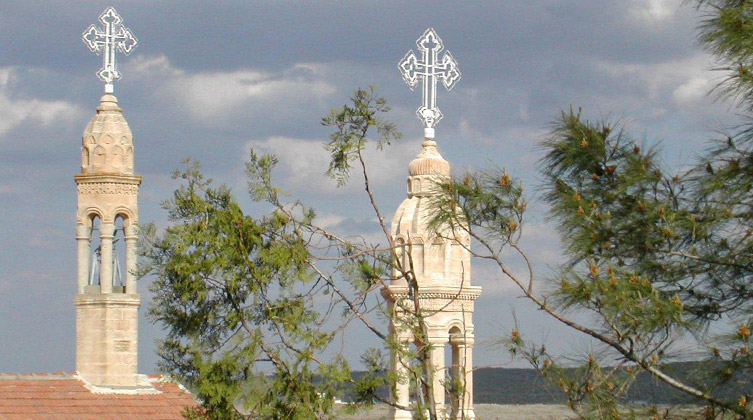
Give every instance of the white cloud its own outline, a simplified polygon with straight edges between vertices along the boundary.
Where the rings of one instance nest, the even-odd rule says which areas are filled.
[[[560,242],[558,233],[555,227],[552,223],[540,222],[531,222],[523,225],[522,230],[523,231],[521,245],[530,252],[529,256],[532,260],[535,267],[541,272],[546,272],[548,269],[564,262],[565,258],[562,253],[563,248]]]
[[[294,105],[299,97],[309,95],[320,97],[330,95],[335,92],[335,88],[326,82],[301,78],[288,79],[282,78],[276,78],[270,74],[257,71],[244,70],[226,73],[203,73],[172,81],[176,90],[190,106],[191,111],[195,117],[206,119],[225,119],[235,109],[245,103],[250,102],[263,103],[273,101],[283,101]]]
[[[14,99],[11,86],[17,69],[13,67],[0,68],[0,116],[0,141],[4,141],[4,134],[25,121],[32,121],[40,123],[45,127],[60,123],[74,121],[83,111],[75,105],[65,101],[49,101],[38,99]]]
[[[683,105],[696,103],[707,96],[708,93],[711,89],[713,87],[709,78],[704,76],[697,76],[699,77],[694,77],[679,86],[673,91],[672,96],[676,104]]]
[[[663,24],[672,19],[677,13],[682,4],[682,0],[632,0],[630,4],[630,15],[635,19],[644,24]]]
[[[284,180],[286,187],[295,191],[314,189],[321,191],[333,189],[335,185],[333,181],[325,175],[325,171],[328,166],[329,156],[323,148],[321,143],[314,140],[289,138],[276,136],[262,140],[253,140],[248,142],[246,149],[252,148],[258,153],[273,153],[279,158],[280,163],[276,169],[279,173],[275,174],[276,179]]]
[[[499,164],[508,167],[514,166],[527,171],[534,171],[538,161],[541,157],[540,150],[533,147],[548,135],[548,130],[545,126],[518,124],[503,126],[491,135],[485,133],[478,129],[468,120],[463,117],[456,128],[458,137],[464,139],[471,144],[480,143],[480,147],[486,147],[497,144],[502,144],[506,149],[506,154]],[[498,163],[489,160],[476,163],[470,167],[484,166],[489,164],[493,166]],[[453,167],[462,171],[466,167],[457,165]],[[527,144],[532,147],[523,148],[519,147],[520,144]],[[490,159],[495,156],[486,156]],[[533,175],[528,177],[533,180]]]
[[[158,74],[162,78],[168,79],[166,78],[180,77],[184,76],[185,72],[173,66],[166,55],[162,54],[158,56],[144,56],[140,55],[128,60],[127,64],[124,66],[128,68],[129,77],[132,73],[134,75],[130,77],[145,78],[154,74]]]
[[[252,115],[261,111],[267,114],[285,112],[294,115],[296,108],[309,109],[312,103],[319,103],[337,92],[336,86],[325,80],[327,65],[318,63],[296,63],[286,70],[279,73],[273,73],[250,68],[228,71],[190,73],[174,66],[164,54],[159,56],[141,58],[129,63],[130,72],[142,79],[157,76],[165,81],[159,88],[158,93],[166,100],[177,104],[192,117],[206,123],[217,124],[226,122],[234,117]]]
[[[519,110],[519,114],[520,118],[524,121],[528,121],[530,119],[529,108],[527,103],[524,103],[520,105]]]
[[[613,104],[607,97],[602,104],[609,109],[637,108],[649,101],[657,106],[648,110],[648,114],[659,115],[664,115],[666,106],[685,107],[701,104],[711,86],[711,80],[714,75],[709,69],[712,57],[703,53],[698,54],[678,60],[671,60],[650,64],[630,64],[602,61],[596,63],[597,68],[612,78],[620,81],[620,86],[624,89],[633,91],[625,95],[616,95],[611,101],[619,101]],[[661,102],[668,99],[672,101],[667,103]]]
[[[499,267],[486,260],[474,259],[471,265],[471,284],[474,286],[481,286],[483,290],[483,296],[487,297],[514,296],[520,296],[522,293],[520,288],[509,278],[503,273]],[[516,277],[525,281],[529,278],[526,271],[514,269],[512,271]]]
[[[319,214],[317,217],[317,222],[322,228],[329,229],[338,225],[342,223],[347,217],[337,214],[331,213],[327,213],[325,214]]]
[[[373,213],[365,212],[362,217],[358,216],[346,216],[334,213],[329,213],[317,214],[316,223],[321,227],[331,233],[338,236],[357,243],[364,243],[369,245],[384,246],[387,244],[387,240],[376,218]],[[387,219],[387,227],[389,231],[390,222]]]
[[[247,143],[247,147],[263,153],[274,153],[280,160],[276,178],[285,181],[285,189],[291,192],[304,192],[328,195],[338,195],[358,193],[363,190],[360,168],[354,168],[351,173],[351,181],[338,189],[336,182],[325,174],[330,160],[329,152],[324,149],[322,141],[314,139],[300,139],[276,136],[261,140],[252,140]],[[367,147],[364,156],[370,176],[370,186],[377,187],[388,185],[401,185],[399,181],[407,176],[407,166],[411,159],[421,150],[415,146],[421,142],[415,139],[408,139],[378,152],[373,146]]]

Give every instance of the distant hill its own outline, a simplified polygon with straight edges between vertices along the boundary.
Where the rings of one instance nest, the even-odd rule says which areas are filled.
[[[536,370],[532,369],[486,368],[474,370],[474,403],[504,404],[537,404],[562,403],[566,401],[562,392],[539,374]]]
[[[565,395],[560,389],[541,376],[535,369],[515,368],[481,368],[474,371],[474,403],[507,405],[512,404],[563,404],[567,402]],[[667,404],[692,404],[698,402],[691,397],[654,378],[648,372],[641,372],[630,389],[626,398],[626,402],[654,405]],[[718,367],[708,361],[670,363],[664,366],[663,370],[687,383],[697,386],[697,373]],[[753,386],[753,374],[734,378],[739,390],[749,391]],[[727,395],[717,392],[713,394],[726,399],[735,400],[741,395]],[[388,398],[388,389],[381,389],[379,393],[382,398]],[[363,372],[354,372],[354,377],[359,378]],[[350,400],[353,395],[345,395],[345,401]]]
[[[566,397],[560,389],[541,376],[536,370],[530,369],[484,368],[474,372],[474,401],[479,403],[502,404],[561,404],[566,402]],[[628,400],[653,404],[687,403],[693,401],[681,392],[653,379],[650,375],[643,372],[637,378],[628,395]]]
[[[546,404],[563,403],[567,400],[560,389],[541,376],[535,369],[483,368],[474,371],[474,401],[479,403],[502,404]],[[646,372],[641,372],[627,395],[627,401],[654,404],[667,404],[690,403],[695,402],[692,398],[662,382],[658,381]],[[695,383],[693,376],[695,372],[714,367],[707,362],[679,362],[666,365],[665,370],[690,383]],[[738,383],[743,384],[749,390],[753,381],[753,377],[749,376],[745,378],[738,378]],[[728,398],[737,398],[731,395],[723,395]]]

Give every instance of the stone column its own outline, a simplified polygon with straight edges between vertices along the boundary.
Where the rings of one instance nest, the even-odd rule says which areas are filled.
[[[77,276],[78,294],[83,294],[88,283],[90,258],[90,234],[91,230],[89,226],[83,225],[77,225],[76,228],[77,252],[77,263],[78,265]]]
[[[101,251],[100,272],[100,293],[112,293],[113,281],[113,250],[112,246],[114,229],[114,225],[111,223],[105,223],[103,222],[100,227],[100,247]]]
[[[461,379],[464,372],[462,368],[462,361],[457,341],[452,339],[451,338],[452,350],[452,379],[450,396],[451,400],[451,407],[450,412],[453,419],[457,418],[459,415],[460,399],[458,395],[459,388],[462,383]]]
[[[137,269],[137,255],[138,225],[130,224],[124,228],[125,235],[126,251],[126,284],[125,293],[132,294],[137,294],[137,281],[135,273]]]
[[[395,391],[394,400],[399,406],[408,408],[410,405],[410,380],[408,368],[410,362],[406,355],[409,350],[407,342],[401,342],[399,354],[392,354],[392,368],[394,372],[398,374],[398,381],[395,385]],[[411,419],[414,417],[409,410],[392,407],[392,412],[391,419]]]
[[[459,365],[458,369],[461,376],[458,377],[463,394],[460,397],[460,410],[458,414],[458,419],[476,419],[473,407],[473,370],[472,353],[474,342],[472,337],[458,344],[458,351]]]
[[[391,355],[391,368],[398,376],[398,380],[395,386],[394,394],[392,398],[397,405],[408,408],[410,404],[410,379],[408,375],[409,361],[406,355],[409,350],[409,341],[403,337],[399,337],[399,351],[393,351]],[[401,419],[408,420],[412,419],[412,415],[409,409],[402,409],[395,407],[390,407],[389,419]]]
[[[439,419],[445,418],[446,407],[445,406],[445,387],[444,385],[446,373],[445,360],[444,356],[446,340],[429,339],[429,355],[432,390],[433,402],[436,414]]]

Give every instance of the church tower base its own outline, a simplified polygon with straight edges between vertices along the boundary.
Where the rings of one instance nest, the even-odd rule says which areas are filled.
[[[88,381],[97,386],[120,387],[136,387],[138,383],[137,373],[138,355],[138,311],[140,304],[140,296],[135,294],[98,294],[80,294],[75,297],[77,332],[77,372]]]

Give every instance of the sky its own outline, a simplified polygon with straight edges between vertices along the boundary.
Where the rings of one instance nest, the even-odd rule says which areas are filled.
[[[688,165],[723,125],[734,123],[734,109],[707,94],[722,74],[712,71],[713,59],[699,48],[695,39],[701,12],[679,0],[565,1],[549,0],[459,2],[450,0],[414,1],[327,0],[295,1],[66,1],[4,0],[0,18],[0,265],[0,372],[75,371],[75,236],[76,186],[72,176],[80,171],[81,134],[99,102],[104,86],[94,75],[102,63],[80,40],[81,33],[111,4],[140,41],[131,56],[118,58],[123,78],[114,89],[134,136],[136,172],[144,177],[139,196],[140,221],[165,226],[166,214],[159,204],[180,184],[169,176],[187,156],[199,160],[207,176],[232,187],[250,213],[260,210],[246,196],[244,165],[249,149],[277,154],[281,162],[275,178],[287,192],[317,209],[320,222],[333,231],[376,238],[379,229],[358,181],[339,188],[324,174],[329,158],[321,146],[330,132],[318,122],[331,108],[345,104],[354,88],[374,85],[393,107],[388,116],[406,136],[383,152],[369,154],[371,176],[379,206],[390,217],[404,198],[408,163],[421,149],[422,124],[414,115],[422,97],[403,83],[396,65],[427,27],[434,27],[464,74],[451,93],[440,87],[437,102],[445,117],[435,128],[440,150],[457,174],[474,167],[502,167],[522,178],[530,197],[530,214],[523,231],[523,247],[529,250],[538,273],[545,273],[563,259],[558,236],[535,192],[542,186],[537,163],[544,153],[540,145],[562,110],[581,107],[586,117],[619,119],[634,137],[648,144],[662,144],[662,155],[673,168]],[[518,324],[523,334],[564,355],[587,347],[582,337],[556,324],[520,298],[520,293],[493,268],[476,263],[472,282],[485,290],[475,306],[476,366],[521,366],[493,342]],[[143,301],[140,323],[140,372],[156,371],[155,342],[164,332],[144,317],[149,301],[149,278],[138,284]],[[371,344],[366,333],[354,332],[355,343]],[[345,348],[346,357],[357,361],[359,349]]]

